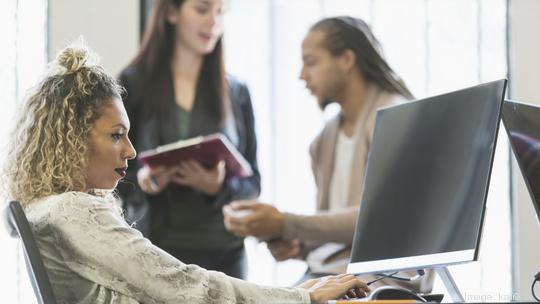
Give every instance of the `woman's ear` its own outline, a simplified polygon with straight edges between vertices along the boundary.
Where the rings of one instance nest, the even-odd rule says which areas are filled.
[[[166,19],[166,21],[171,24],[176,24],[178,20],[179,10],[179,8],[173,4],[170,4],[166,9],[166,15],[165,13]]]

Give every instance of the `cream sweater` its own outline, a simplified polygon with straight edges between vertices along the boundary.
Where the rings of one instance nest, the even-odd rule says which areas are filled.
[[[309,293],[303,289],[265,287],[229,277],[222,273],[206,270],[194,265],[186,265],[155,246],[138,231],[130,227],[110,201],[100,197],[78,192],[70,192],[59,195],[52,196],[30,203],[25,211],[35,236],[57,299],[59,303],[310,303]]]

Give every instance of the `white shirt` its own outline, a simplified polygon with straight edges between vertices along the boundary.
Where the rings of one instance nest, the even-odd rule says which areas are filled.
[[[339,210],[350,206],[347,201],[349,198],[349,188],[351,180],[350,178],[353,158],[355,150],[355,145],[357,136],[354,135],[349,137],[340,129],[336,144],[333,170],[330,187],[329,196],[329,210]]]
[[[355,149],[355,145],[357,136],[348,137],[344,132],[340,130],[336,141],[333,170],[330,187],[329,196],[329,210],[338,210],[347,208],[351,205],[347,201],[349,198],[350,177]],[[327,258],[347,247],[347,244],[331,243],[326,243],[309,253],[306,260],[312,272],[319,273],[332,273],[339,268],[345,268],[348,263],[348,258],[337,260],[328,264]]]

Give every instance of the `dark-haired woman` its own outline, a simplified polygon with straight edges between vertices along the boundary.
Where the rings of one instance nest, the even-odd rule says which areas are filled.
[[[132,126],[131,139],[137,151],[144,151],[161,145],[196,136],[220,132],[227,136],[251,165],[254,173],[250,178],[225,180],[224,167],[221,163],[213,168],[205,168],[195,161],[184,161],[173,167],[149,168],[131,160],[126,183],[120,185],[119,190],[127,211],[127,219],[137,222],[136,226],[158,246],[184,262],[195,264],[208,269],[221,271],[234,277],[243,278],[245,270],[245,256],[242,238],[238,238],[225,229],[221,207],[235,199],[256,198],[260,192],[260,178],[256,158],[256,140],[254,130],[254,117],[249,93],[246,86],[231,77],[227,77],[224,70],[222,38],[224,0],[156,0],[143,39],[141,49],[130,65],[119,76],[127,92],[125,103]]]

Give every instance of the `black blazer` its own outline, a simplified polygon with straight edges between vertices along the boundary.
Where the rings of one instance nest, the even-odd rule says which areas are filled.
[[[245,85],[232,77],[228,75],[229,94],[232,106],[235,128],[224,129],[199,106],[198,100],[203,84],[199,84],[193,108],[190,114],[189,137],[210,134],[216,132],[222,132],[234,143],[239,151],[250,164],[253,170],[253,175],[248,178],[227,180],[218,194],[212,197],[208,196],[204,199],[208,208],[214,209],[221,215],[221,207],[233,200],[256,198],[260,193],[260,175],[257,163],[257,145],[255,132],[254,117],[249,91]],[[139,70],[134,66],[126,68],[120,75],[119,80],[125,88],[124,104],[130,120],[131,126],[129,137],[138,152],[154,148],[159,145],[166,144],[180,139],[171,126],[173,111],[164,111],[157,117],[148,118],[144,116],[144,109],[141,88],[141,75]],[[130,160],[125,181],[119,184],[118,191],[123,200],[128,222],[138,221],[136,227],[152,239],[152,226],[157,223],[151,223],[153,217],[147,214],[158,212],[164,205],[160,202],[167,199],[167,195],[147,195],[138,187],[136,175],[140,165],[137,160]],[[173,110],[176,106],[172,78],[168,77],[163,86],[163,98],[167,99],[167,105]],[[196,191],[191,189],[184,191]]]

